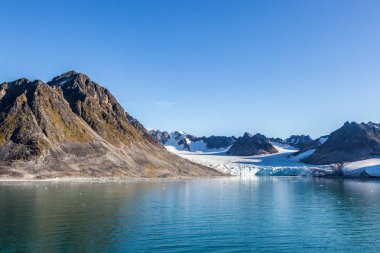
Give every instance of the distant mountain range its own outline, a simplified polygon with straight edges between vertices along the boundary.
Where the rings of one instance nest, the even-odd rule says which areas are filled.
[[[236,137],[232,136],[221,136],[197,137],[193,135],[184,133],[183,131],[175,131],[170,133],[166,131],[152,130],[151,129],[150,134],[163,145],[174,146],[177,150],[198,151],[207,151],[224,150],[228,148],[236,141]]]
[[[43,178],[50,177],[164,177],[222,175],[219,172],[181,158],[165,150],[138,121],[126,113],[110,92],[83,74],[72,71],[63,74],[46,83],[39,80],[31,81],[23,78],[12,82],[5,82],[0,85],[0,177],[7,177]]]
[[[309,135],[293,135],[286,139],[276,138],[267,138],[263,135],[259,134],[252,135],[246,132],[242,137],[237,138],[224,136],[198,137],[180,132],[175,132],[171,133],[158,131],[151,131],[151,134],[164,145],[172,145],[179,149],[191,151],[203,151],[213,149],[225,150],[227,154],[232,155],[244,156],[275,153],[276,150],[273,144],[278,143],[290,145],[299,149],[299,151],[293,154],[295,156],[307,151],[308,156],[301,160],[306,163],[318,165],[339,164],[377,157],[380,156],[380,125],[372,122],[366,123],[346,122],[342,127],[328,135],[323,136],[313,140]]]
[[[324,140],[322,137],[315,140],[311,139],[310,136],[298,135],[294,135],[287,139],[283,140],[279,138],[268,138],[258,133],[258,134],[253,135],[247,132],[241,137],[237,138],[233,136],[219,136],[199,137],[179,131],[170,132],[157,130],[152,130],[148,133],[163,145],[168,146],[174,146],[177,150],[196,151],[227,151],[227,154],[234,155],[239,155],[243,156],[259,154],[268,154],[277,152],[272,143],[278,143],[291,145],[306,151],[319,145]]]

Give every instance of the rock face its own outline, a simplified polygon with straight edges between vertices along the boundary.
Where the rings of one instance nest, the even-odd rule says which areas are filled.
[[[278,137],[274,137],[276,138],[272,137],[267,139],[271,142],[282,143],[284,143],[284,140]]]
[[[204,137],[197,137],[193,135],[185,133],[181,131],[177,131],[169,133],[165,131],[151,130],[149,133],[163,145],[173,146],[180,150],[195,151],[200,151],[215,150],[226,149],[232,145],[236,141],[236,137],[232,136],[231,137],[223,136],[215,136],[213,135],[208,137],[202,136]]]
[[[217,136],[211,135],[213,136],[205,137],[201,137],[200,139],[207,144],[207,148],[212,149],[224,149],[230,147],[237,139],[236,137],[232,136]]]
[[[141,135],[142,135],[149,141],[153,144],[159,144],[159,141],[151,135],[149,131],[136,119],[127,113],[126,112],[127,119],[130,124],[138,130]]]
[[[284,140],[284,143],[301,149],[302,148],[310,144],[314,140],[308,135],[292,135],[292,136]]]
[[[160,143],[163,145],[165,145],[165,144],[170,138],[170,134],[166,131],[152,130],[148,132],[150,133],[150,135],[154,138]]]
[[[0,176],[25,177],[29,178],[62,177],[158,177],[221,175],[220,173],[206,167],[198,165],[178,157],[166,151],[148,132],[138,121],[126,113],[109,91],[91,80],[88,76],[71,71],[55,78],[46,84],[41,81],[31,81],[24,79],[1,84],[0,89]]]
[[[365,123],[347,122],[341,128],[331,133],[328,139],[316,149],[312,155],[302,161],[313,164],[327,164],[348,162],[366,159],[380,155],[380,125],[370,122],[366,124]]]
[[[244,133],[243,137],[239,137],[236,141],[226,153],[230,155],[245,156],[274,153],[278,152],[275,148],[265,136],[260,134],[252,135],[248,133]]]

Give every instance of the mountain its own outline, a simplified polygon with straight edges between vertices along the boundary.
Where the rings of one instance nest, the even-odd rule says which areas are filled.
[[[217,171],[188,161],[178,157],[166,151],[146,130],[138,121],[125,112],[122,107],[108,90],[95,83],[87,75],[71,71],[56,77],[48,83],[40,81],[30,81],[24,78],[11,82],[2,83],[0,87],[0,176],[35,178],[58,177],[164,177],[221,175]]]
[[[165,131],[155,130],[151,130],[150,129],[149,134],[160,143],[163,145],[171,138],[169,132]]]
[[[237,138],[233,136],[229,137],[225,136],[215,136],[213,135],[208,137],[202,136],[204,137],[197,137],[193,135],[187,134],[181,131],[175,131],[170,133],[165,131],[151,130],[149,133],[163,145],[170,146],[174,146],[177,150],[198,151],[208,151],[226,149],[232,145]]]
[[[300,152],[303,152],[308,150],[315,149],[321,145],[325,142],[326,142],[329,137],[329,135],[324,135],[326,136],[322,136],[316,139],[311,141],[312,142],[307,142],[302,145],[299,146]]]
[[[298,148],[301,148],[313,142],[313,139],[308,135],[293,135],[286,139],[285,139],[283,143],[286,144],[291,145]]]
[[[284,140],[278,137],[274,138],[272,137],[267,139],[271,142],[280,143],[284,143]]]
[[[380,124],[376,124],[371,122],[367,123],[346,122],[341,128],[331,133],[327,140],[317,148],[313,154],[302,161],[313,164],[326,164],[350,162],[366,159],[380,155]]]
[[[227,154],[232,155],[242,156],[246,156],[262,154],[267,154],[274,153],[278,152],[275,148],[265,136],[260,134],[256,134],[252,136],[251,134],[246,132],[243,136],[244,137],[239,137],[227,152]]]

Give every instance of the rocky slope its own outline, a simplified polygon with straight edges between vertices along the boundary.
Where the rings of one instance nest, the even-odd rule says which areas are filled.
[[[230,155],[245,156],[274,153],[278,152],[276,149],[264,135],[258,134],[252,135],[246,132],[243,136],[238,138],[227,152]]]
[[[204,137],[197,137],[193,135],[187,134],[181,131],[177,131],[169,133],[165,131],[151,130],[150,133],[155,139],[159,141],[162,145],[173,146],[178,150],[197,151],[208,151],[215,150],[226,149],[232,145],[235,141],[237,137],[231,136],[232,137],[222,136],[215,136],[213,135],[208,137],[202,136]]]
[[[298,148],[301,148],[313,142],[313,139],[308,135],[293,135],[286,139],[285,139],[283,143],[286,144],[291,145]]]
[[[346,122],[341,128],[331,133],[328,139],[316,149],[312,155],[302,161],[313,164],[326,164],[350,162],[366,159],[380,155],[380,125],[371,122],[367,123]]]
[[[166,151],[146,130],[138,121],[126,113],[109,91],[93,81],[86,75],[71,71],[55,78],[46,84],[41,81],[31,81],[24,79],[1,84],[0,89],[0,176],[35,178],[56,177],[163,177],[220,175],[218,171],[189,162]]]

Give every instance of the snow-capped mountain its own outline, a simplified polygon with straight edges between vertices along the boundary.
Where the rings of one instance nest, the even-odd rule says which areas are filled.
[[[193,135],[185,133],[182,131],[175,131],[170,133],[166,131],[155,130],[151,130],[150,134],[159,141],[162,145],[167,146],[171,146],[178,150],[197,151],[204,151],[202,152],[215,151],[226,150],[236,141],[236,137],[232,136],[229,137],[225,136],[221,136],[197,137]]]

